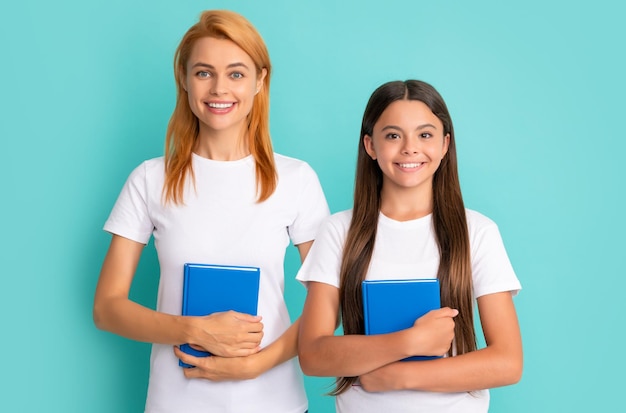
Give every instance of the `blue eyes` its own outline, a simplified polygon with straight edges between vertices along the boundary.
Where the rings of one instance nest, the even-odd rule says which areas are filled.
[[[212,77],[211,73],[207,71],[200,71],[196,73],[196,76],[201,79],[206,79]],[[244,78],[244,74],[240,72],[234,72],[229,75],[230,78],[237,80],[242,79]]]

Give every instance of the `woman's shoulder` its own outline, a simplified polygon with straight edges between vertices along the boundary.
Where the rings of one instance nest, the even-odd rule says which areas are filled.
[[[146,167],[147,168],[156,168],[163,169],[164,165],[164,156],[159,156],[161,157],[157,157],[145,160],[143,163]]]
[[[305,161],[291,157],[286,156],[279,154],[274,154],[276,171],[279,178],[279,185],[288,188],[294,185],[301,188],[307,188],[311,185],[319,185],[319,177],[313,168]]]
[[[164,156],[152,158],[145,160],[135,167],[134,171],[141,170],[146,172],[150,172],[155,170],[164,171]]]
[[[129,177],[129,180],[133,181],[140,180],[155,180],[153,179],[161,180],[163,179],[165,170],[164,167],[164,157],[157,157],[155,158],[147,159],[142,162],[134,168]]]
[[[291,172],[304,170],[308,170],[313,171],[312,167],[305,161],[303,160],[291,157],[276,153],[274,153],[274,158],[276,167],[279,173]]]

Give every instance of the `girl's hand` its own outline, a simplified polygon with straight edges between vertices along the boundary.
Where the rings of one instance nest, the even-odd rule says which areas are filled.
[[[392,363],[365,373],[360,373],[361,385],[364,390],[374,392],[394,390],[414,390],[434,392],[465,392],[509,385],[519,382],[523,367],[523,355],[520,331],[511,293],[509,291],[484,295],[478,298],[478,308],[485,338],[486,347],[460,355],[422,361],[405,361]],[[437,324],[436,313],[443,315],[451,309],[442,309],[430,313],[419,319],[412,328],[402,331],[416,330],[416,336],[420,331],[436,342],[435,335],[428,326]],[[418,330],[421,324],[424,330]],[[421,350],[418,354],[425,354]]]
[[[398,362],[392,363],[374,370],[359,377],[361,387],[368,392],[381,392],[397,390],[401,390],[400,386],[401,381],[396,380],[401,376],[403,363],[419,363],[419,361],[413,362]]]
[[[238,357],[247,356],[256,353],[260,350],[260,343],[263,336],[263,326],[260,316],[254,316],[233,311],[229,311],[212,314],[204,317],[194,317],[195,333],[191,336],[195,338],[190,340],[190,344],[197,349],[205,350],[215,355],[225,357]]]
[[[454,317],[459,314],[457,310],[446,307],[437,310],[433,310],[416,320],[413,326],[407,330],[409,351],[411,355],[432,356],[441,356],[449,351],[454,335]],[[422,363],[426,361],[403,362],[399,361],[378,368],[359,377],[360,383],[363,389],[369,392],[382,392],[402,389],[402,374],[406,372],[405,368],[414,363]]]
[[[433,356],[441,356],[449,351],[454,335],[454,329],[455,325],[454,318],[458,314],[458,310],[445,307],[444,308],[433,310],[416,320],[413,327],[405,330],[408,334],[407,344],[410,355]]]
[[[196,378],[207,379],[213,381],[240,380],[244,380],[256,378],[263,372],[262,365],[256,362],[256,355],[245,357],[221,357],[217,356],[199,357],[192,356],[180,350],[176,345],[173,350],[176,356],[186,363],[195,366],[195,368],[182,368],[184,374],[187,379]]]

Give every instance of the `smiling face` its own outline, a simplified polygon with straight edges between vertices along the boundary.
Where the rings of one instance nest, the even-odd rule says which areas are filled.
[[[261,89],[266,72],[265,68],[258,74],[254,63],[248,54],[230,40],[205,37],[197,40],[194,45],[188,61],[184,87],[188,94],[188,99],[191,110],[199,120],[200,128],[200,136],[209,136],[217,134],[228,134],[237,137],[242,137],[245,132],[247,115],[251,112],[255,94]]]
[[[443,125],[440,119],[436,117],[427,105],[420,101],[414,100],[397,100],[390,104],[383,112],[375,124],[372,135],[365,135],[363,141],[365,149],[370,157],[376,160],[383,174],[383,188],[384,192],[409,189],[420,191],[429,199],[432,195],[432,185],[433,177],[447,151],[449,142],[449,135],[444,135]]]

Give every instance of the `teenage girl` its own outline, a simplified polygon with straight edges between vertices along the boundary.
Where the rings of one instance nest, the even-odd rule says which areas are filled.
[[[464,207],[459,183],[453,126],[448,110],[441,96],[432,86],[420,80],[387,82],[373,93],[364,112],[359,144],[353,209],[335,214],[327,220],[297,278],[307,285],[308,292],[301,320],[299,339],[299,359],[305,375],[338,377],[335,391],[337,412],[487,412],[489,404],[489,388],[517,383],[522,373],[522,343],[513,298],[521,287],[509,261],[496,224],[487,217]],[[411,328],[391,334],[364,336],[361,285],[362,280],[438,278],[440,282],[442,307],[418,319]],[[473,312],[475,299],[487,347],[477,349]],[[428,361],[397,361],[412,355],[446,356]],[[335,335],[338,319],[342,324],[344,335]]]
[[[175,54],[176,105],[167,130],[165,156],[144,162],[130,175],[104,227],[113,237],[102,268],[95,296],[94,319],[97,327],[134,340],[153,343],[145,412],[269,412],[302,413],[308,408],[300,370],[296,361],[298,323],[291,324],[283,296],[285,251],[290,242],[297,246],[302,260],[306,255],[322,220],[330,213],[316,174],[305,162],[273,153],[268,126],[270,73],[271,67],[268,53],[262,38],[252,25],[240,15],[226,11],[207,11],[185,34]],[[202,317],[181,316],[183,281],[183,266],[186,262],[261,267],[258,317],[230,311]],[[152,235],[158,253],[160,276],[156,311],[131,301],[128,296],[140,256]],[[188,343],[212,353],[211,357],[197,358],[180,351],[178,345]],[[180,368],[179,358],[184,362],[196,368]]]

